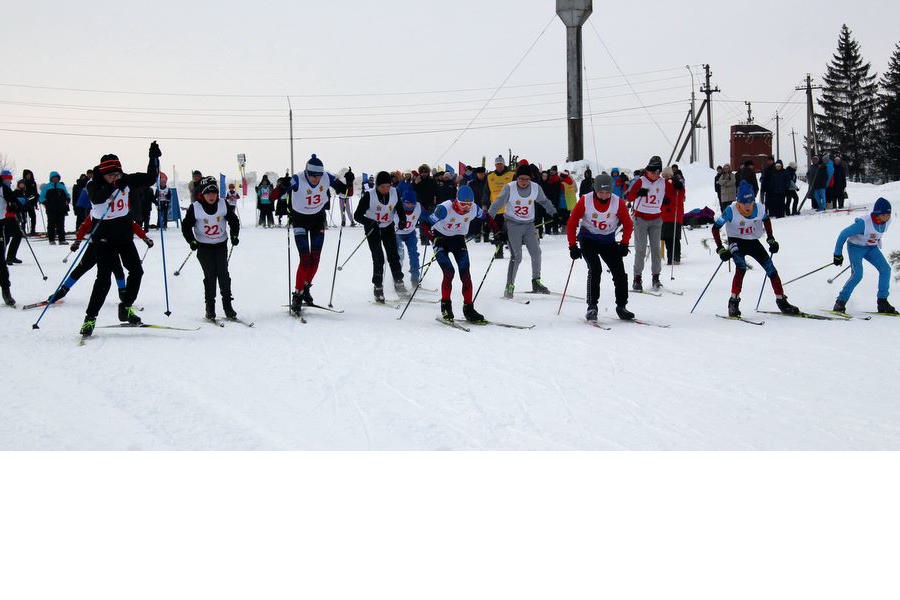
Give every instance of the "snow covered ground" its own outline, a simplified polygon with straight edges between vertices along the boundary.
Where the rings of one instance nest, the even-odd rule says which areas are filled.
[[[371,304],[371,263],[365,246],[339,275],[333,303],[347,312],[341,315],[309,310],[305,326],[287,315],[286,231],[255,229],[248,200],[244,231],[231,263],[236,309],[256,327],[229,324],[223,329],[202,323],[201,270],[193,259],[178,278],[170,276],[188,251],[176,229],[166,237],[172,317],[165,318],[160,239],[147,258],[139,303],[145,322],[201,328],[195,332],[99,329],[84,348],[77,335],[94,274],[85,277],[60,306],[50,309],[38,331],[30,328],[39,312],[2,308],[0,335],[7,356],[5,393],[0,401],[0,449],[535,449],[900,449],[900,405],[895,386],[900,376],[900,319],[876,318],[872,321],[823,322],[766,315],[763,328],[715,318],[725,312],[731,277],[724,266],[694,315],[688,312],[719,260],[700,245],[710,230],[689,231],[683,264],[664,283],[687,293],[683,296],[632,296],[629,307],[641,318],[672,325],[668,330],[615,321],[610,280],[602,283],[601,312],[612,332],[585,326],[582,301],[567,302],[557,318],[558,298],[533,297],[530,306],[501,300],[507,262],[495,263],[476,305],[489,319],[537,325],[530,332],[487,327],[464,333],[434,323],[438,305],[415,303],[401,323],[396,311]],[[853,218],[845,215],[808,215],[775,222],[775,233],[782,246],[775,263],[786,280],[830,261],[835,235]],[[65,272],[67,248],[32,242],[50,280],[42,282],[24,243],[19,255],[26,263],[11,268],[14,294],[20,305],[46,297]],[[786,288],[792,302],[811,312],[832,305],[838,286],[825,282],[839,270],[831,268]],[[545,236],[543,281],[561,292],[570,265],[565,238]],[[709,170],[688,167],[689,206],[715,206]],[[327,304],[338,230],[329,230],[313,296]],[[869,203],[882,194],[900,206],[900,183],[882,187],[852,186],[851,203]],[[855,311],[875,310],[875,273],[868,270],[849,307]],[[745,278],[744,312],[751,317],[763,273],[758,267]],[[476,286],[490,260],[490,246],[470,244]],[[577,262],[569,291],[584,296],[585,265]],[[342,258],[363,238],[361,228],[344,230]],[[97,325],[116,322],[113,291]],[[900,248],[900,231],[887,234],[885,252]],[[529,288],[528,256],[519,272],[518,288]],[[441,274],[435,267],[427,276],[426,287],[438,288]],[[771,288],[767,286],[761,309],[775,310]],[[458,280],[454,292],[457,312],[461,312]]]

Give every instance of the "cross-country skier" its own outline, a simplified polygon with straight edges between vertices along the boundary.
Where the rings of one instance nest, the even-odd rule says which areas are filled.
[[[503,209],[505,213],[505,236],[510,250],[511,258],[509,262],[504,298],[513,298],[516,275],[523,256],[522,249],[523,243],[527,248],[531,258],[532,292],[545,294],[549,293],[549,289],[541,282],[541,250],[535,223],[536,204],[540,204],[553,219],[557,215],[557,210],[545,195],[540,185],[531,180],[531,169],[529,165],[520,165],[516,171],[516,179],[503,187],[490,206],[489,215],[493,218]]]
[[[81,277],[92,269],[98,263],[97,252],[97,245],[93,243],[85,249],[78,264],[55,292],[48,297],[47,302],[52,304],[64,298]],[[117,287],[120,301],[125,301],[126,280],[121,261],[117,255],[112,263],[111,268]],[[92,217],[89,213],[76,232],[76,239],[69,248],[74,253],[79,250],[81,244],[94,225]],[[132,231],[151,249],[154,244],[153,240],[149,238],[139,223],[132,221]]]
[[[157,207],[158,221],[157,225],[159,229],[167,229],[167,225],[170,215],[170,207],[173,200],[177,202],[177,191],[167,186],[168,180],[166,173],[159,172],[159,184],[154,194],[153,202]]]
[[[876,201],[870,215],[864,218],[856,219],[854,223],[842,231],[838,236],[834,252],[834,265],[839,266],[843,264],[843,247],[846,242],[851,265],[851,275],[838,296],[833,310],[842,313],[846,311],[846,303],[863,277],[863,268],[862,261],[866,260],[878,270],[879,275],[877,297],[877,312],[885,314],[897,314],[897,310],[888,302],[890,288],[891,268],[881,250],[883,236],[888,228],[892,210],[890,202],[882,197]]]
[[[661,209],[665,198],[675,196],[671,182],[661,178],[662,162],[659,156],[652,156],[641,177],[634,180],[627,194],[627,200],[633,203],[634,217],[635,245],[634,275],[632,289],[638,292],[643,291],[642,273],[644,268],[648,242],[650,247],[652,282],[653,289],[661,289],[660,274],[662,269],[661,262],[661,242],[662,228]]]
[[[132,305],[138,294],[143,273],[138,254],[133,241],[133,220],[129,199],[132,187],[147,186],[154,184],[157,177],[159,160],[161,152],[155,140],[149,147],[149,161],[146,173],[123,174],[121,163],[115,154],[104,154],[99,165],[94,168],[94,179],[87,184],[92,205],[91,214],[92,219],[99,222],[96,226],[93,243],[96,247],[98,264],[97,275],[80,332],[85,338],[93,333],[97,317],[110,288],[110,281],[115,261],[120,260],[127,271],[126,286],[118,310],[118,319],[136,326],[142,322]]]
[[[8,210],[18,210],[18,199],[21,194],[13,191],[4,179],[0,185],[0,214],[6,215]],[[11,284],[6,260],[0,260],[0,290],[2,290],[2,298],[5,304],[9,306],[15,306],[15,301],[11,295],[10,288]],[[6,254],[5,242],[3,236],[0,236],[0,257],[5,258]]]
[[[342,227],[346,226],[346,222],[349,218],[350,227],[356,227],[354,219],[350,198],[353,194],[354,189],[355,175],[352,170],[352,167],[349,167],[344,177],[344,182],[346,187],[346,191],[339,195],[340,204],[341,224]]]
[[[384,291],[383,286],[385,255],[392,273],[395,291],[402,296],[409,294],[403,283],[402,265],[397,250],[397,240],[394,222],[396,216],[399,230],[403,230],[406,226],[405,210],[399,209],[399,201],[397,190],[392,186],[390,174],[381,170],[376,176],[374,188],[363,193],[354,214],[355,220],[363,224],[366,237],[372,255],[373,267],[372,281],[374,288],[374,294],[376,302],[384,302]]]
[[[240,222],[235,212],[235,208],[227,200],[219,197],[218,185],[214,177],[205,177],[199,182],[201,201],[192,202],[182,222],[182,234],[192,249],[197,251],[197,257],[204,272],[205,314],[207,320],[215,320],[216,283],[218,282],[224,312],[228,319],[234,319],[238,316],[232,305],[231,280],[228,268],[228,249],[227,245],[229,234],[233,247],[239,244]]]
[[[615,290],[616,312],[621,320],[633,320],[635,315],[626,308],[628,300],[628,280],[623,260],[629,253],[629,244],[633,229],[633,223],[624,200],[612,194],[613,179],[604,172],[593,179],[594,192],[583,196],[577,201],[570,215],[567,225],[567,233],[571,259],[576,260],[584,257],[588,267],[587,286],[587,301],[588,307],[585,318],[589,321],[597,321],[600,283],[604,262],[612,273]],[[616,232],[622,226],[622,239],[616,242]]]
[[[474,194],[469,186],[459,186],[456,199],[444,201],[436,207],[433,213],[423,217],[423,221],[430,229],[434,242],[436,260],[442,269],[443,275],[441,290],[441,315],[444,320],[452,321],[454,317],[451,298],[452,284],[455,272],[450,256],[456,260],[462,284],[462,292],[464,301],[463,313],[466,320],[475,323],[484,322],[484,317],[475,310],[473,302],[473,288],[470,270],[470,263],[466,243],[466,236],[472,221],[476,219],[487,220],[488,216],[482,209],[474,204]]]
[[[406,189],[401,198],[406,220],[402,228],[399,222],[399,214],[395,216],[395,225],[397,233],[397,249],[402,263],[404,246],[409,256],[409,269],[412,287],[416,287],[420,279],[420,267],[416,231],[422,212],[421,206],[418,202],[414,189]]]
[[[304,302],[310,305],[314,303],[310,290],[318,268],[326,229],[326,212],[329,207],[327,190],[332,187],[338,194],[345,193],[346,186],[333,175],[325,171],[322,161],[314,153],[302,172],[293,175],[290,179],[283,178],[269,197],[277,200],[287,193],[290,197],[289,216],[299,257],[294,290],[290,308],[292,314],[299,315]]]
[[[736,267],[732,285],[732,292],[728,304],[728,313],[730,317],[739,317],[741,313],[739,307],[742,284],[747,268],[746,257],[752,257],[763,267],[771,282],[776,298],[776,304],[782,313],[792,315],[799,314],[799,309],[789,303],[785,295],[780,277],[770,256],[778,252],[779,246],[773,235],[771,221],[764,205],[755,201],[756,192],[748,182],[742,181],[738,189],[736,201],[722,213],[713,226],[712,232],[720,259],[725,262],[733,258]],[[720,230],[724,225],[728,238],[729,247],[723,246],[720,235]],[[768,254],[759,239],[765,231],[767,236]]]

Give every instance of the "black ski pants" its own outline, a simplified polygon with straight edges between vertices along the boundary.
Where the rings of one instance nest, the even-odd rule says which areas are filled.
[[[228,268],[228,247],[226,242],[218,244],[200,244],[197,250],[197,257],[201,265],[204,275],[204,294],[206,303],[214,303],[216,298],[216,287],[217,281],[221,297],[225,300],[231,300],[231,280]]]
[[[597,304],[599,296],[600,286],[604,262],[611,272],[615,290],[616,305],[624,307],[628,301],[628,278],[625,270],[623,258],[618,243],[601,243],[588,239],[580,240],[580,249],[588,267],[587,288],[587,302],[588,306]]]
[[[395,282],[403,281],[403,271],[396,244],[396,233],[393,225],[383,228],[371,224],[367,229],[367,233],[371,232],[367,239],[372,256],[373,266],[373,272],[372,283],[377,286],[383,286],[385,255]],[[371,231],[373,226],[375,230]]]
[[[681,247],[682,225],[671,222],[663,222],[661,232],[661,237],[665,245],[666,249],[667,264],[671,265],[673,260],[677,262],[681,262]]]
[[[0,260],[10,261],[17,258],[17,252],[23,236],[18,222],[15,217],[9,217],[3,220],[3,234],[8,244],[8,248],[5,256],[0,256]]]
[[[55,239],[61,242],[65,242],[65,212],[56,210],[48,210],[46,215],[47,219],[47,229],[48,241],[53,242]]]
[[[111,278],[117,261],[121,261],[122,266],[127,270],[126,285],[120,296],[121,302],[127,306],[131,306],[137,298],[143,273],[139,255],[131,237],[123,239],[102,239],[93,243],[97,254],[97,275],[86,312],[87,317],[96,318],[100,311],[111,286]]]
[[[0,260],[0,288],[6,289],[10,287],[10,283],[9,272],[5,260]],[[5,245],[4,240],[0,237],[0,256],[5,255]]]

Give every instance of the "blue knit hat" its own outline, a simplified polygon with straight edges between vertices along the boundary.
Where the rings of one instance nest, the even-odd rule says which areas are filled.
[[[459,187],[457,194],[457,200],[461,202],[474,202],[474,193],[471,187],[464,185]]]
[[[746,181],[742,181],[738,187],[737,196],[737,201],[740,203],[751,203],[755,201],[755,193],[752,186]]]
[[[403,192],[402,197],[402,202],[405,204],[415,204],[418,202],[417,195],[415,191],[411,189],[408,189]]]
[[[323,163],[317,156],[313,153],[306,166],[306,172],[311,175],[320,175],[324,173],[324,167]]]
[[[892,211],[890,202],[886,198],[881,197],[876,200],[871,214],[878,215],[891,214]]]

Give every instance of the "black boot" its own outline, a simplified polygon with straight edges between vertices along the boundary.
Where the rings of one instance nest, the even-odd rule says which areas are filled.
[[[832,308],[833,312],[846,313],[846,302],[838,298],[835,302],[833,309]]]
[[[404,282],[401,278],[401,280],[396,280],[394,283],[395,290],[398,295],[403,296],[409,296],[409,292],[405,286]]]
[[[535,293],[546,294],[550,294],[550,290],[543,284],[539,278],[537,279],[532,279],[532,292]]]
[[[216,320],[215,299],[206,299],[205,304],[205,318],[208,320]]]
[[[740,297],[731,297],[728,302],[728,316],[731,317],[736,318],[741,316],[740,308],[739,307],[740,301]]]
[[[232,301],[233,299],[229,296],[222,296],[222,302],[223,308],[226,318],[231,319],[237,319],[237,314],[233,307]]]
[[[302,295],[303,302],[310,306],[314,304],[314,301],[310,291],[311,287],[311,283],[306,283],[303,290]]]
[[[783,314],[792,315],[796,315],[800,313],[799,308],[789,303],[786,296],[782,296],[781,298],[776,298],[776,304],[779,309]]]
[[[293,316],[299,316],[301,315],[303,300],[302,293],[296,290],[292,293],[291,300],[290,311]]]
[[[441,300],[440,307],[441,305],[441,315],[444,320],[449,321],[454,321],[454,316],[452,308],[452,300]]]
[[[643,292],[642,279],[642,275],[635,275],[633,279],[632,290],[636,292]]]
[[[124,302],[120,302],[118,306],[118,317],[121,322],[126,322],[132,325],[140,325],[142,322],[136,310],[131,306],[126,306]]]
[[[616,305],[616,311],[617,315],[621,320],[630,321],[635,319],[635,315],[626,308],[626,305]]]
[[[82,336],[86,338],[91,336],[94,330],[96,323],[96,319],[88,316],[86,316],[82,325],[79,332]]]
[[[663,287],[662,286],[660,279],[660,275],[659,274],[655,274],[653,275],[652,276],[652,286],[653,290],[658,290]]]
[[[887,298],[879,298],[877,301],[877,312],[884,314],[898,314],[898,311],[888,302]],[[4,300],[6,296],[4,293]]]
[[[10,289],[7,285],[2,288],[2,297],[3,301],[7,306],[14,307],[16,303],[15,299],[11,295]]]
[[[382,285],[375,285],[373,290],[374,298],[377,303],[385,303],[384,289]]]
[[[473,323],[481,323],[485,322],[485,318],[479,313],[475,309],[473,304],[463,304],[463,313],[466,321]]]
[[[598,308],[596,304],[589,304],[588,307],[585,318],[588,321],[596,322],[598,318]]]

